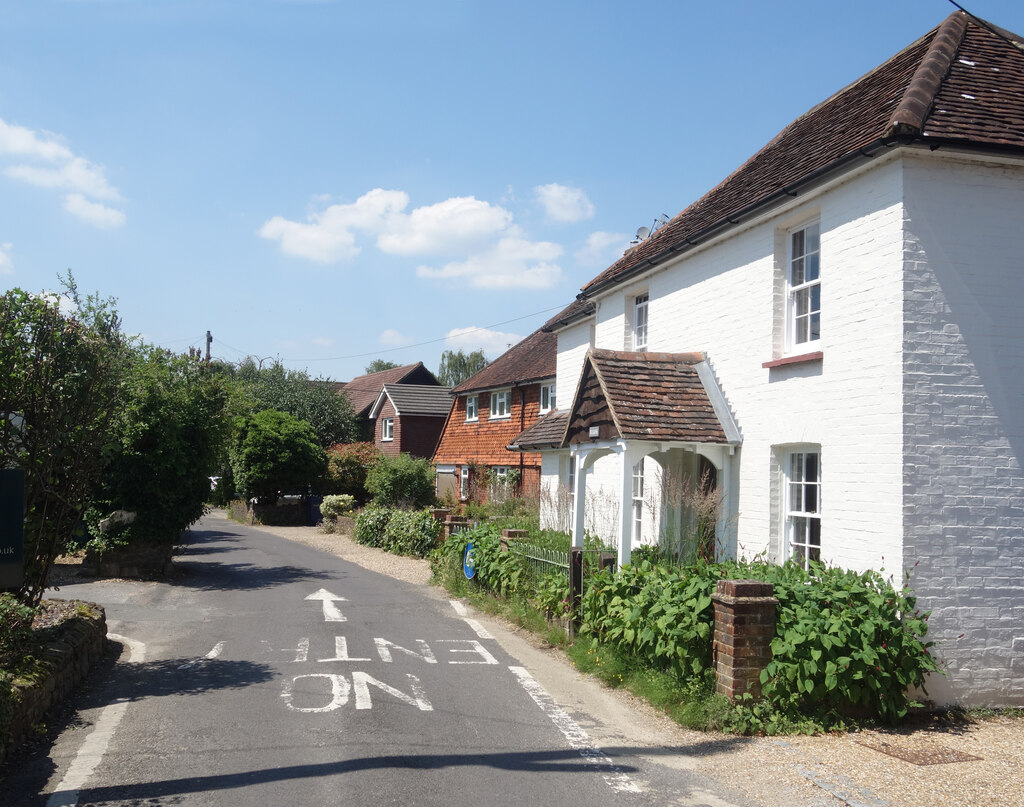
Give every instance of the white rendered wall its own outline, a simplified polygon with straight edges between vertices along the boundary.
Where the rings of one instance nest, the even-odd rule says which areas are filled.
[[[931,611],[930,632],[950,677],[933,679],[928,694],[946,702],[1024,704],[1024,350],[1024,216],[1024,168],[960,163],[939,156],[906,160],[906,320],[904,341],[906,358],[905,562],[922,609]]]

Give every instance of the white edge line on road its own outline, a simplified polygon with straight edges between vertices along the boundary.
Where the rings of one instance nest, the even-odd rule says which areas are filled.
[[[607,770],[603,777],[608,785],[617,792],[640,793],[640,789],[621,768],[615,765],[611,759],[592,744],[588,735],[554,700],[524,667],[510,666],[509,670],[513,673],[527,693],[562,733],[570,744],[589,764]]]
[[[449,600],[450,604],[456,612],[476,634],[479,638],[486,639],[491,639],[495,638],[476,620],[468,617],[468,610],[464,604],[456,600]]]
[[[78,804],[79,791],[86,783],[102,759],[117,728],[128,706],[127,701],[118,701],[103,708],[95,722],[93,730],[85,739],[77,754],[47,802],[47,807],[74,807]],[[108,633],[107,638],[125,645],[129,648],[128,663],[141,663],[145,658],[145,645],[141,642],[116,634]]]

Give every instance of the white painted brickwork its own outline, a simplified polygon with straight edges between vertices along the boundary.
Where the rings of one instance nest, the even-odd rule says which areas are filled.
[[[597,347],[623,350],[627,299],[639,289],[649,289],[649,351],[705,351],[744,438],[734,460],[736,546],[740,554],[783,556],[779,463],[790,445],[820,445],[822,465],[822,559],[855,570],[882,569],[899,585],[906,569],[923,608],[934,610],[931,629],[951,678],[930,684],[929,694],[941,701],[1024,704],[1024,314],[1024,169],[960,164],[942,155],[913,155],[877,161],[843,183],[795,201],[792,206],[599,301],[595,330]],[[821,223],[822,339],[809,349],[823,351],[823,361],[766,369],[761,363],[783,356],[783,288],[786,230],[816,216]],[[607,500],[586,521],[604,537],[615,537],[618,521],[619,457],[600,458],[588,478],[588,496]],[[583,325],[559,335],[559,401],[570,401],[586,350]],[[557,463],[545,463],[546,476]]]
[[[907,160],[906,175],[905,430],[905,561],[922,608],[932,610],[931,630],[951,677],[930,684],[930,694],[953,700],[981,703],[1024,703],[1024,508],[1024,315],[1024,170],[976,166],[944,160]]]

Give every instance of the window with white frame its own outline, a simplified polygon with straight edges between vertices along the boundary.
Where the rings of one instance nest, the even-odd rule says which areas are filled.
[[[394,418],[384,418],[381,422],[381,437],[382,441],[392,441],[394,437]]]
[[[633,521],[633,544],[641,543],[642,535],[643,507],[644,489],[644,461],[640,460],[632,469],[632,499]]]
[[[649,296],[646,292],[635,297],[633,303],[633,350],[638,351],[643,351],[647,350],[648,344],[648,312]]]
[[[471,395],[466,397],[466,422],[478,421],[478,395]]]
[[[785,489],[785,538],[787,557],[798,559],[806,569],[811,561],[821,561],[821,467],[820,452],[812,450],[791,451],[784,459]]]
[[[459,488],[459,495],[460,499],[468,499],[469,491],[470,468],[466,464],[460,467]]]
[[[795,350],[820,340],[821,321],[820,244],[820,222],[814,221],[790,232],[788,241],[787,282],[787,348]]]
[[[490,404],[489,419],[497,419],[508,418],[511,416],[510,405],[510,390],[499,390],[491,393],[490,400]]]
[[[500,501],[504,500],[508,497],[510,482],[510,466],[492,466],[490,470],[490,498]]]
[[[556,408],[556,384],[547,384],[540,387],[540,413],[544,414]]]

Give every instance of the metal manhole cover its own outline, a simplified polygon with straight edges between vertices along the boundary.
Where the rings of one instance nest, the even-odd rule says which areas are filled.
[[[933,747],[926,749],[909,749],[886,743],[880,743],[858,742],[863,746],[913,764],[923,766],[982,760],[982,758],[940,746]]]

